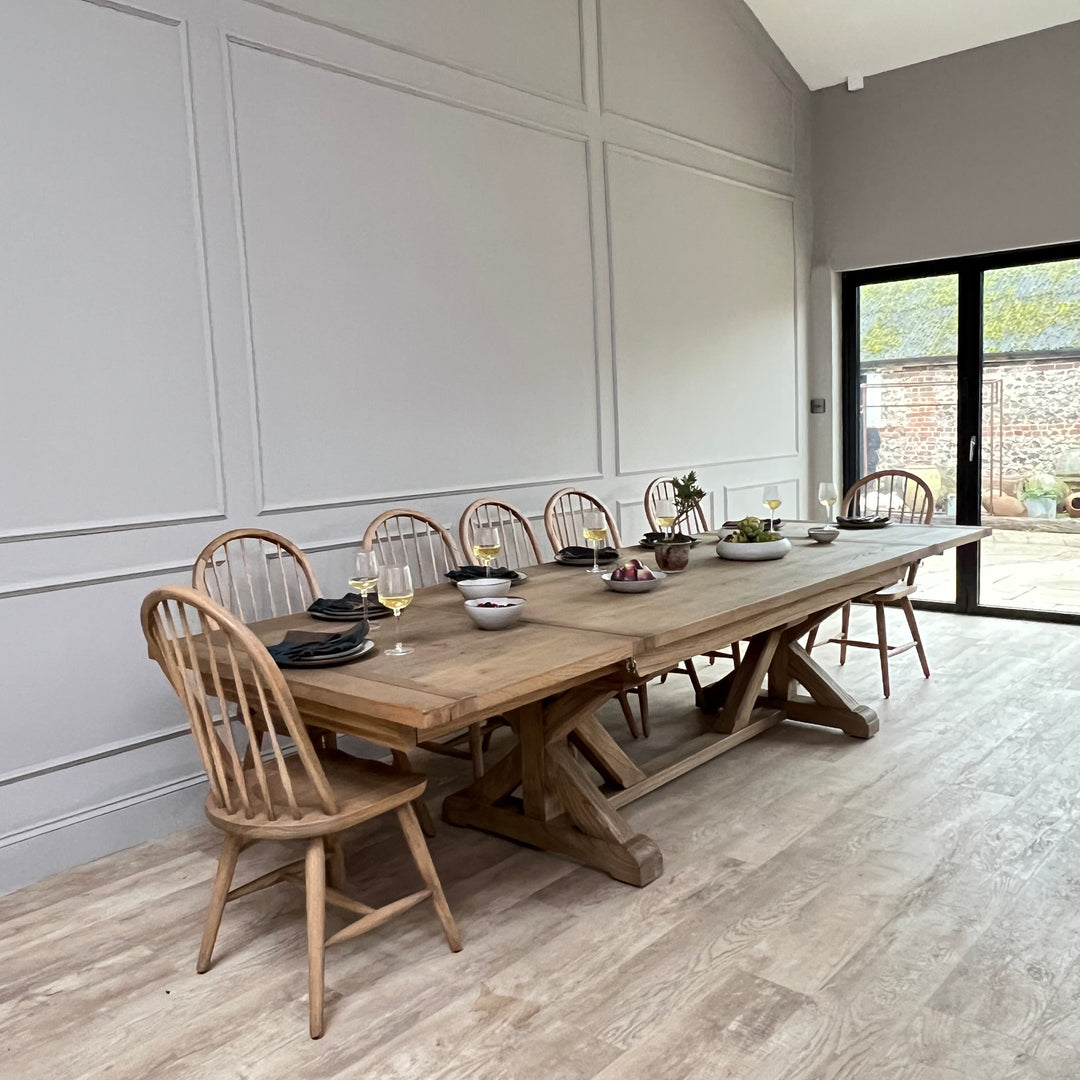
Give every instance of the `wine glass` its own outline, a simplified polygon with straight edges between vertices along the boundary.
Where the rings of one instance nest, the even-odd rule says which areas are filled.
[[[774,515],[776,510],[780,507],[782,501],[780,495],[778,485],[768,485],[763,489],[762,500],[763,504],[769,509],[771,515]],[[775,518],[770,515],[769,522],[769,529],[772,531]]]
[[[607,536],[607,523],[605,514],[601,511],[586,511],[583,516],[583,538],[593,547],[593,566],[585,571],[591,573],[599,573],[603,570],[598,564],[598,551]]]
[[[363,618],[367,621],[367,596],[378,583],[379,573],[378,561],[374,551],[363,550],[356,553],[355,560],[355,571],[353,576],[349,578],[349,586],[359,592],[362,598],[362,606]]]
[[[378,601],[393,611],[395,628],[399,626],[398,620],[402,610],[410,604],[414,596],[409,566],[393,565],[383,565],[378,572]],[[402,656],[413,652],[414,648],[405,646],[399,639],[393,649],[384,650],[386,656]]]
[[[821,482],[818,486],[818,500],[821,505],[826,507],[827,520],[830,524],[833,519],[833,506],[836,502],[838,497],[837,486],[831,482]]]
[[[661,530],[667,529],[671,529],[674,536],[674,528],[676,521],[676,510],[674,501],[670,499],[658,499],[654,505],[654,516],[657,523]]]
[[[475,556],[485,568],[485,576],[490,576],[490,568],[501,551],[501,543],[499,531],[496,527],[479,527],[475,531],[472,549]]]

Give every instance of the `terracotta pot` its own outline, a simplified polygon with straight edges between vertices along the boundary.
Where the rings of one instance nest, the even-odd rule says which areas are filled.
[[[654,548],[654,554],[657,565],[660,570],[669,573],[681,572],[687,568],[690,555],[691,541],[656,541]]]
[[[1070,518],[1080,518],[1080,491],[1072,493],[1066,497],[1065,504],[1065,508]]]

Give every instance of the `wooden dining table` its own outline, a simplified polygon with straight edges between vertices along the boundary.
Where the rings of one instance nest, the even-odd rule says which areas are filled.
[[[512,592],[526,600],[523,620],[503,631],[479,631],[466,616],[459,591],[449,584],[420,589],[401,620],[401,633],[415,651],[404,657],[384,656],[381,647],[359,661],[337,667],[286,670],[287,680],[306,724],[362,738],[402,754],[424,742],[500,714],[512,728],[514,740],[483,776],[444,800],[443,820],[498,834],[597,867],[619,880],[643,887],[662,873],[662,853],[652,838],[636,832],[619,810],[633,801],[785,720],[824,726],[859,739],[871,738],[878,730],[877,715],[842,688],[798,643],[802,636],[849,600],[898,580],[910,564],[988,535],[983,527],[896,525],[881,530],[844,532],[833,544],[819,545],[805,537],[805,525],[785,527],[793,548],[782,561],[740,562],[717,558],[714,535],[695,546],[687,572],[669,575],[649,593],[621,593],[608,590],[599,576],[555,563],[523,568],[528,579]],[[621,690],[670,669],[685,657],[747,640],[741,664],[705,693],[714,710],[702,715],[702,732],[644,768],[633,762],[596,717],[596,710]],[[290,629],[327,630],[329,625],[300,613],[251,625],[263,642],[274,644]],[[625,547],[620,554],[650,562],[649,552]],[[377,639],[388,644],[388,622]]]

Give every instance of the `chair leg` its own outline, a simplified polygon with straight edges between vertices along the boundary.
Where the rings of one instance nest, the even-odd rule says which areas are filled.
[[[638,739],[640,735],[636,720],[631,709],[626,691],[620,691],[617,696],[621,708],[631,734],[634,739]]]
[[[244,845],[240,838],[231,834],[226,834],[219,860],[196,967],[197,972],[201,974],[209,970],[216,939],[237,863],[238,857]]]
[[[851,606],[850,600],[844,606],[842,612],[841,640],[840,649],[840,666],[844,665],[846,661],[847,651],[847,640],[849,633]]]
[[[647,684],[643,682],[637,689],[640,710],[641,722],[641,728],[643,737],[648,738],[650,734],[650,730],[649,721],[650,717]],[[700,687],[698,684],[698,693],[700,693]],[[694,680],[696,683],[696,675]]]
[[[431,838],[436,835],[435,826],[422,795],[412,802],[423,832]],[[408,772],[412,771],[407,752],[395,749],[391,751],[394,766],[402,771]]]
[[[330,886],[340,892],[346,891],[346,873],[343,846],[340,835],[324,836],[324,849],[327,859],[327,879]]]
[[[884,696],[888,698],[890,694],[890,687],[888,659],[887,627],[884,604],[875,603],[878,635],[878,648],[880,661]]]
[[[322,838],[314,837],[309,840],[306,853],[305,880],[307,927],[309,1003],[309,1032],[312,1039],[319,1039],[324,1034],[324,963],[325,941],[326,864]]]
[[[806,640],[805,649],[808,653],[814,648],[817,634],[818,627],[816,626],[811,629]]]
[[[700,704],[702,689],[700,681],[696,671],[696,667],[692,659],[688,657],[684,660],[683,665],[689,678],[694,690],[696,704]],[[648,735],[647,729],[644,734]]]
[[[901,600],[901,606],[906,617],[909,628],[916,645],[916,649],[925,678],[930,678],[930,672],[919,630],[917,625],[913,608],[909,597],[904,596]]]
[[[411,804],[405,804],[397,808],[397,814],[404,836],[419,872],[426,885],[432,892],[433,903],[451,951],[456,952],[461,950],[462,944],[459,932],[445,896],[442,886]]]
[[[483,724],[471,724],[468,729],[468,739],[472,761],[474,779],[481,779],[484,774],[484,763],[482,739],[482,730]]]
[[[741,650],[739,641],[731,642],[731,649],[734,666],[737,667],[741,661]]]

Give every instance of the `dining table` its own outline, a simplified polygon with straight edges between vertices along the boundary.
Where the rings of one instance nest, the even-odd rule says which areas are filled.
[[[442,818],[453,825],[475,827],[598,868],[620,881],[643,887],[663,873],[663,855],[655,840],[635,830],[621,810],[631,802],[783,722],[818,725],[857,739],[873,738],[880,726],[874,709],[857,701],[800,645],[800,639],[848,601],[898,581],[911,564],[987,536],[983,527],[893,524],[884,529],[845,532],[825,546],[807,538],[805,524],[787,523],[783,530],[793,546],[784,559],[733,562],[716,556],[716,535],[699,537],[686,571],[668,575],[652,591],[628,593],[609,590],[600,576],[554,562],[521,568],[527,579],[512,591],[526,601],[522,620],[501,631],[481,631],[467,618],[458,589],[450,583],[419,589],[401,620],[401,633],[415,651],[405,656],[385,656],[380,646],[366,657],[340,666],[283,671],[306,725],[363,739],[391,750],[399,760],[420,744],[500,715],[513,733],[482,775],[443,800]],[[740,664],[703,693],[700,731],[644,766],[634,762],[595,714],[622,690],[664,673],[685,659],[738,641],[746,642]],[[288,631],[329,629],[303,612],[250,624],[264,644],[275,644]],[[619,556],[650,562],[649,552],[628,545]],[[375,638],[389,644],[388,622]]]

